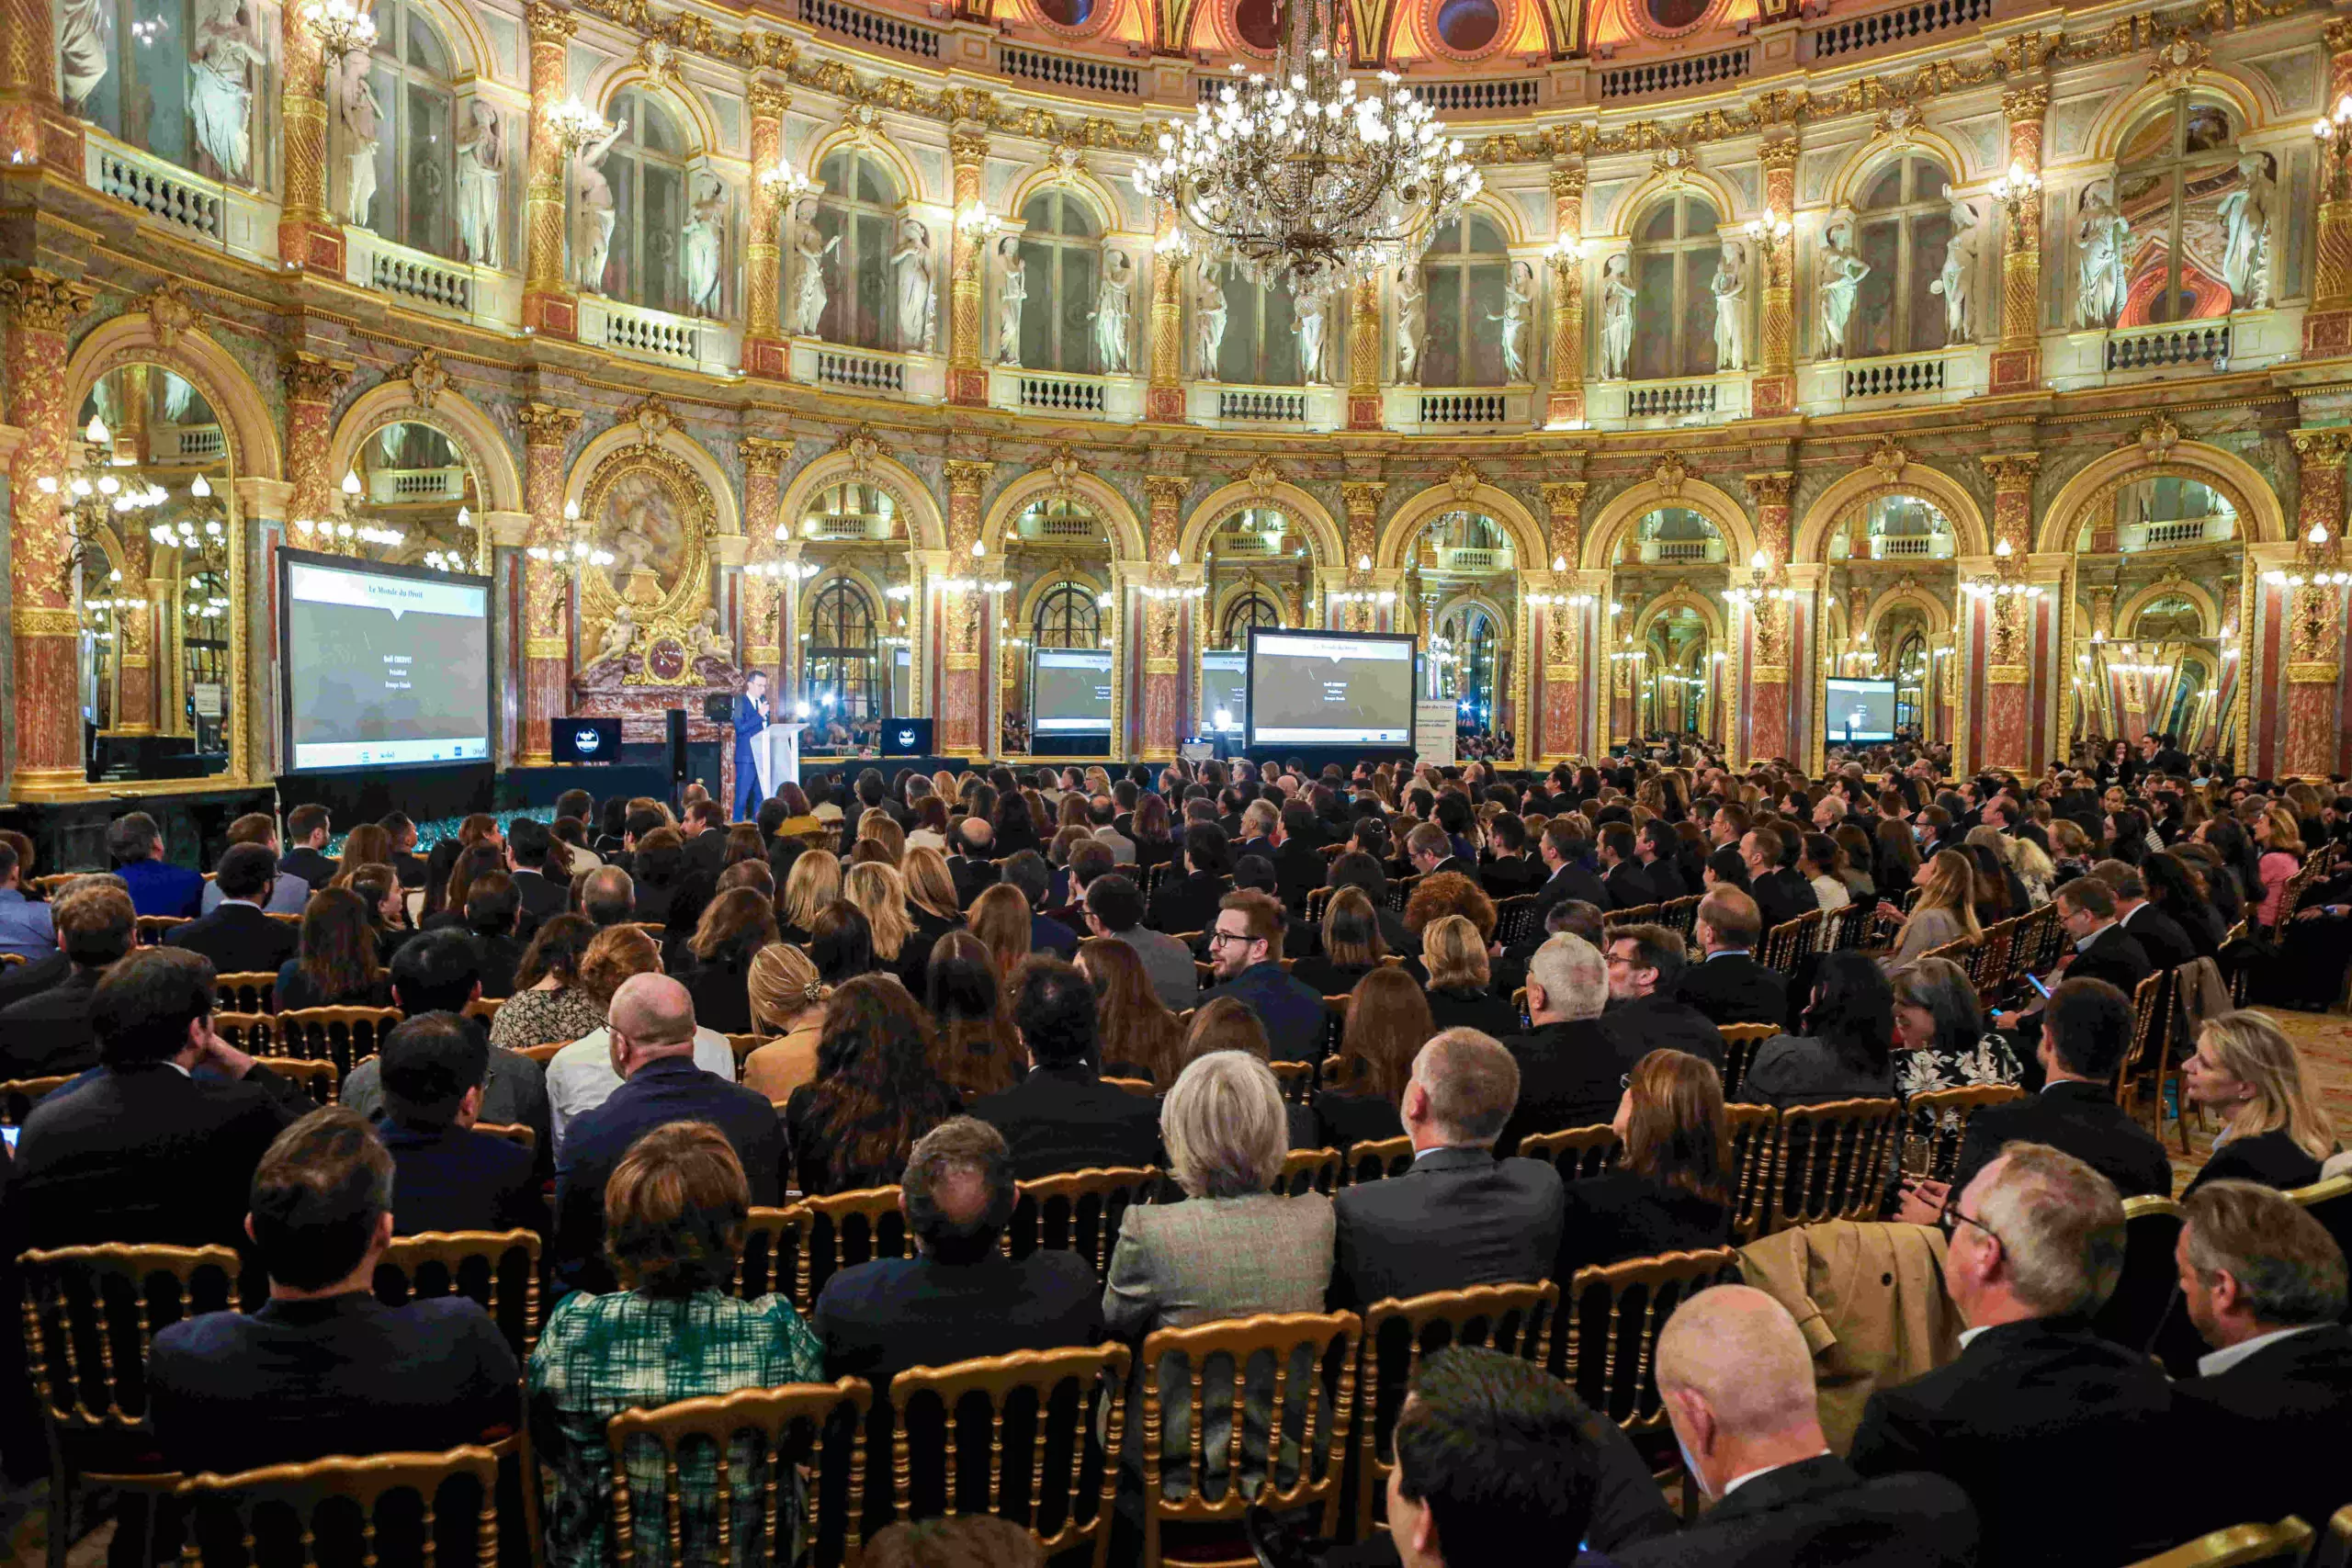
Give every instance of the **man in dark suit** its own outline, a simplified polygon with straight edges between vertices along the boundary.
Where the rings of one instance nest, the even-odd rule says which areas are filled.
[[[1756,962],[1752,953],[1761,932],[1760,913],[1753,898],[1735,886],[1718,886],[1702,899],[1697,910],[1694,932],[1704,955],[1701,963],[1683,969],[1675,992],[1679,998],[1717,1024],[1764,1023],[1781,1027],[1789,1021],[1785,977]]]
[[[994,838],[992,826],[978,816],[966,818],[956,826],[955,840],[956,852],[947,859],[958,905],[967,909],[979,894],[999,880],[1000,873],[992,859]]]
[[[1665,902],[1687,897],[1698,888],[1686,883],[1679,867],[1683,845],[1672,825],[1659,818],[1644,824],[1637,836],[1636,850],[1639,866],[1657,901]]]
[[[1405,841],[1408,860],[1419,875],[1428,875],[1449,872],[1464,875],[1476,883],[1478,878],[1478,868],[1475,863],[1453,852],[1453,840],[1443,829],[1433,823],[1424,822],[1408,831]]]
[[[1541,863],[1530,854],[1531,840],[1522,818],[1508,811],[1496,815],[1488,828],[1494,849],[1492,859],[1479,869],[1478,879],[1483,888],[1494,898],[1500,899],[1533,893],[1544,884],[1546,874]]]
[[[1724,1048],[1719,1030],[1704,1013],[1677,998],[1676,990],[1687,963],[1681,936],[1658,926],[1645,923],[1608,930],[1604,950],[1610,1000],[1601,1026],[1616,1049],[1618,1071],[1626,1073],[1650,1050],[1668,1047],[1698,1055],[1722,1068]]]
[[[2145,883],[2139,869],[2123,862],[2110,860],[2095,863],[2090,874],[2108,885],[2114,895],[2117,915],[2115,929],[2140,944],[2153,970],[2167,972],[2195,960],[2198,952],[2185,930],[2171,917],[2147,900]]]
[[[1163,872],[1161,884],[1150,897],[1147,923],[1151,929],[1169,934],[1204,931],[1216,920],[1218,902],[1226,891],[1226,880],[1232,869],[1227,837],[1222,829],[1211,823],[1195,823],[1186,829],[1183,840],[1182,875]]]
[[[1242,814],[1240,838],[1235,848],[1236,859],[1256,854],[1272,863],[1277,852],[1277,840],[1281,829],[1280,807],[1271,801],[1257,799],[1251,801]]]
[[[1518,1101],[1520,1074],[1512,1055],[1495,1040],[1473,1029],[1444,1030],[1420,1049],[1400,1103],[1399,1114],[1415,1150],[1413,1168],[1398,1178],[1349,1187],[1335,1199],[1334,1270],[1328,1302],[1334,1310],[1361,1308],[1374,1302],[1486,1284],[1534,1282],[1547,1277],[1555,1258],[1563,1212],[1558,1172],[1543,1162],[1514,1157],[1498,1161],[1491,1151]]]
[[[716,800],[704,799],[697,801],[689,808],[685,824],[684,852],[688,869],[716,877],[722,866],[727,840],[727,808]]]
[[[175,1323],[156,1335],[147,1377],[156,1443],[177,1469],[227,1472],[333,1455],[441,1451],[519,1421],[518,1363],[503,1332],[481,1306],[462,1294],[423,1297],[399,1308],[380,1305],[372,1292],[374,1272],[393,1235],[393,1161],[362,1118],[345,1108],[315,1110],[275,1140],[253,1174],[248,1230],[270,1280],[269,1300],[256,1312],[217,1311]]]
[[[2199,1361],[2199,1376],[2177,1385],[2198,1437],[2197,1450],[2220,1471],[2202,1490],[2234,1513],[2233,1519],[2324,1518],[2343,1504],[2342,1436],[2352,1412],[2352,1331],[2341,1322],[2346,1303],[2346,1260],[2335,1239],[2312,1213],[2274,1190],[2247,1182],[2218,1181],[2199,1186],[2182,1200],[2186,1222],[2177,1250],[2180,1286],[2189,1319],[2213,1350]]]
[[[379,825],[385,829],[392,842],[390,863],[394,867],[403,888],[417,888],[424,886],[427,874],[427,861],[414,852],[419,837],[413,821],[406,813],[393,812],[379,819]]]
[[[204,882],[198,872],[166,860],[164,841],[154,819],[146,813],[134,811],[116,818],[107,828],[105,842],[115,874],[122,878],[139,914],[146,916],[192,918],[199,912]]]
[[[1870,1478],[1931,1471],[1960,1484],[1981,1520],[1981,1561],[2026,1568],[2080,1568],[2081,1563],[2132,1562],[2198,1534],[2204,1488],[2151,1484],[2177,1463],[2184,1438],[2173,1389],[2154,1361],[2101,1339],[2086,1325],[2117,1284],[2125,1247],[2123,1208],[2113,1185],[2084,1162],[2043,1145],[2012,1143],[1959,1191],[1942,1269],[1948,1292],[1968,1327],[1958,1359],[1899,1386],[1880,1388],[1869,1399],[1849,1455],[1854,1471]],[[2066,1477],[2064,1506],[2052,1506],[2051,1482]]]
[[[297,806],[287,817],[288,849],[278,862],[277,870],[300,878],[313,890],[327,886],[339,872],[339,863],[323,852],[331,836],[331,817],[327,807],[317,805]]]
[[[543,1232],[548,1223],[532,1151],[509,1139],[472,1130],[480,1112],[490,1053],[485,1040],[457,1013],[433,1012],[409,1019],[390,1032],[379,1052],[384,1116],[379,1131],[396,1168],[396,1234],[526,1229]]]
[[[263,911],[277,876],[276,862],[267,848],[257,844],[232,845],[220,859],[216,880],[223,897],[220,905],[210,913],[170,931],[166,944],[197,953],[209,960],[216,974],[275,973],[299,949],[299,930],[293,923],[274,919]]]
[[[1620,910],[1657,903],[1649,880],[1636,862],[1635,839],[1631,824],[1614,820],[1600,826],[1598,837],[1598,851],[1601,872],[1600,879],[1608,896],[1607,908]]]
[[[91,1018],[92,998],[106,972],[132,950],[136,917],[130,897],[111,885],[85,887],[59,900],[54,912],[56,943],[69,960],[72,971],[59,984],[0,1009],[0,1078],[25,1078],[76,1075],[97,1066],[100,1057]]]
[[[1564,933],[1550,936],[1529,960],[1525,977],[1526,1003],[1532,1029],[1501,1042],[1518,1065],[1520,1078],[1516,1105],[1495,1145],[1499,1155],[1512,1154],[1524,1136],[1611,1122],[1623,1094],[1623,1069],[1619,1066],[1619,1051],[1599,1021],[1608,998],[1606,964],[1599,950],[1578,936]]]
[[[1769,827],[1751,829],[1739,840],[1740,853],[1750,874],[1750,893],[1757,903],[1765,932],[1799,917],[1819,907],[1818,894],[1801,874],[1780,864],[1784,844],[1779,833]]]
[[[1323,840],[1311,807],[1293,802],[1281,812],[1272,860],[1279,894],[1288,910],[1303,914],[1308,893],[1322,885],[1329,863],[1316,846]]]
[[[1820,1423],[1811,1349],[1794,1320],[1774,1297],[1745,1285],[1724,1285],[1685,1296],[1659,1337],[1656,1371],[1661,1399],[1693,1480],[1713,1501],[1713,1507],[1681,1533],[1641,1542],[1621,1552],[1623,1568],[1769,1568],[1833,1561],[1846,1568],[1970,1568],[1976,1561],[1976,1514],[1961,1487],[1939,1474],[1890,1474],[1866,1482],[1831,1451]]]
[[[1100,1082],[1096,997],[1087,976],[1070,963],[1036,957],[1024,966],[1012,1007],[1013,1020],[1030,1067],[1021,1083],[973,1104],[972,1114],[998,1130],[1011,1148],[1015,1178],[1024,1180],[1085,1168],[1166,1166],[1159,1141],[1158,1102]]]
[[[2154,971],[2144,948],[2116,922],[2117,900],[2107,884],[2095,876],[2082,876],[2062,885],[2053,895],[2058,919],[2074,945],[2049,983],[2056,985],[2059,979],[2100,979],[2119,990],[2129,1004],[2139,984]],[[1997,1028],[2018,1031],[2021,1044],[2030,1052],[2045,1024],[2046,1002],[2020,1011],[1997,1011],[1992,1016]]]
[[[507,823],[506,852],[512,879],[521,910],[514,937],[526,945],[545,919],[568,909],[570,890],[568,882],[552,879],[543,874],[553,837],[547,827],[535,819],[518,817]]]
[[[567,1128],[557,1165],[556,1232],[551,1252],[559,1287],[609,1291],[616,1287],[605,1251],[605,1194],[606,1183],[630,1145],[653,1127],[688,1120],[712,1122],[725,1134],[740,1157],[755,1207],[777,1204],[785,1185],[786,1139],[774,1106],[764,1097],[702,1069],[694,1059],[695,1026],[691,998],[683,984],[660,973],[633,976],[616,993],[607,1016],[615,1064],[625,1082],[602,1104],[572,1119]]]
[[[214,971],[199,955],[170,947],[136,950],[112,967],[91,997],[90,1018],[104,1065],[97,1073],[41,1100],[23,1123],[6,1197],[6,1258],[23,1249],[106,1242],[153,1242],[187,1246],[242,1244],[249,1179],[267,1145],[309,1101],[302,1092],[213,1033]]]
[[[1538,840],[1538,854],[1549,875],[1537,890],[1539,908],[1548,911],[1554,905],[1571,898],[1589,903],[1606,910],[1610,897],[1600,881],[1582,863],[1584,837],[1563,815],[1548,821]]]
[[[1319,1057],[1327,1021],[1320,994],[1285,974],[1280,964],[1287,919],[1280,901],[1271,894],[1245,888],[1222,897],[1208,938],[1209,960],[1220,983],[1200,998],[1202,1005],[1218,997],[1231,997],[1252,1008],[1265,1030],[1272,1061],[1314,1061]]]

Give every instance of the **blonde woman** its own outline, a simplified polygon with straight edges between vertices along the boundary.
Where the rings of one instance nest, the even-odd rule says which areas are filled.
[[[2197,1051],[2185,1066],[2185,1095],[2226,1121],[2207,1165],[2188,1187],[2190,1191],[2210,1179],[2244,1179],[2284,1190],[2320,1180],[2322,1165],[2335,1150],[2335,1134],[2296,1048],[2270,1017],[2256,1010],[2235,1010],[2214,1017],[2199,1032]]]
[[[2251,821],[2248,830],[2259,850],[2257,867],[2262,896],[2255,912],[2256,923],[2265,930],[2272,929],[2288,912],[2282,905],[2286,886],[2300,871],[2304,854],[2298,823],[2292,811],[2283,805],[2271,804]]]
[[[859,840],[871,840],[879,842],[888,852],[890,865],[897,866],[902,860],[906,843],[904,829],[880,807],[866,810],[860,818],[858,834]]]
[[[871,929],[873,953],[879,965],[899,976],[911,990],[922,981],[920,970],[910,981],[902,970],[914,927],[907,908],[902,877],[894,866],[870,862],[851,866],[842,877],[842,897],[865,915]]]
[[[783,941],[805,947],[810,939],[818,913],[842,897],[842,870],[840,859],[831,851],[812,850],[801,853],[794,862],[778,901],[779,935]]]
[[[925,846],[910,845],[899,869],[910,915],[914,924],[916,940],[925,951],[950,931],[961,929],[967,924],[956,897],[951,871],[942,852]]]
[[[1880,913],[1904,919],[1895,948],[1880,961],[1891,972],[1901,968],[1917,956],[1955,942],[1978,942],[1983,934],[1974,911],[1975,864],[1969,856],[1957,849],[1947,849],[1922,863],[1913,878],[1921,892],[1907,918],[1893,904],[1881,903]]]
[[[1478,927],[1464,915],[1449,914],[1431,921],[1423,930],[1423,960],[1428,969],[1428,1000],[1434,1029],[1439,1032],[1460,1026],[1476,1029],[1500,1039],[1519,1032],[1520,1019],[1508,999],[1491,994],[1487,944]]]
[[[970,930],[988,947],[1001,975],[1008,980],[1031,953],[1032,912],[1025,897],[1017,886],[1001,881],[984,889],[970,906]]]
[[[779,942],[764,948],[752,960],[748,986],[753,1021],[761,1032],[777,1036],[751,1053],[744,1062],[742,1082],[781,1107],[797,1088],[814,1079],[823,1017],[830,988],[821,984],[815,966],[799,948]]]

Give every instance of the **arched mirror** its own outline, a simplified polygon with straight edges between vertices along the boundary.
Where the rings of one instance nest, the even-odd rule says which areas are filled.
[[[1712,739],[1715,734],[1713,698],[1716,671],[1716,650],[1704,616],[1690,604],[1673,604],[1650,619],[1645,635],[1639,640],[1643,656],[1635,671],[1639,725],[1645,738],[1690,736]]]
[[[1193,709],[1204,730],[1218,727],[1218,712],[1227,715],[1225,730],[1238,731],[1247,707],[1247,655],[1251,629],[1317,625],[1316,555],[1309,535],[1295,518],[1274,506],[1252,506],[1236,510],[1213,526],[1205,542],[1206,596],[1195,605],[1197,665]]]
[[[1607,549],[1611,579],[1600,618],[1603,667],[1594,671],[1595,700],[1600,705],[1602,739],[1611,747],[1637,743],[1647,738],[1690,737],[1719,742],[1728,737],[1722,638],[1724,595],[1732,573],[1732,545],[1716,521],[1691,507],[1667,504],[1647,511],[1617,533]]]
[[[999,671],[1000,731],[1006,752],[1045,755],[1104,755],[1111,746],[1118,663],[1110,645],[1114,624],[1110,531],[1080,494],[1046,491],[1032,499],[1012,517],[989,558],[988,575],[1012,585],[1001,598]]]
[[[785,655],[796,677],[785,682],[812,728],[803,743],[821,750],[849,746],[876,732],[882,720],[913,712],[912,638],[908,617],[912,600],[910,541],[899,499],[884,485],[855,479],[825,487],[815,493],[798,521],[801,577],[786,579],[795,628]]]
[[[358,479],[357,491],[347,497],[346,515],[400,537],[398,543],[379,547],[385,558],[455,571],[474,571],[480,559],[481,537],[477,518],[481,499],[467,455],[440,428],[409,421],[383,426],[361,441],[352,472]]]
[[[1423,525],[1406,551],[1397,629],[1410,629],[1403,611],[1426,632],[1424,689],[1430,697],[1451,696],[1457,702],[1457,728],[1498,742],[1518,733],[1517,688],[1525,669],[1519,660],[1515,620],[1521,588],[1512,535],[1498,518],[1467,509],[1440,513]]]

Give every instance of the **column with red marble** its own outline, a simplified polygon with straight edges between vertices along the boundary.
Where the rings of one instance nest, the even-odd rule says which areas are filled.
[[[334,409],[353,373],[352,364],[298,350],[287,355],[280,365],[287,412],[286,448],[292,542],[297,548],[311,547],[299,522],[328,523],[337,515],[337,476],[331,471],[330,448]]]
[[[0,164],[17,169],[46,164],[78,182],[82,176],[83,147],[80,121],[65,112],[55,91],[55,36],[49,0],[0,0]]]
[[[1751,605],[1744,755],[1750,760],[1790,755],[1791,692],[1794,634],[1794,605],[1778,599],[1767,599]],[[1776,589],[1785,584],[1791,536],[1791,499],[1795,477],[1790,470],[1774,470],[1747,475],[1745,479],[1756,500],[1757,547],[1763,557],[1768,581]]]
[[[2303,321],[2303,358],[2331,358],[2352,352],[2352,167],[2331,154],[2324,141],[2320,146],[2320,186],[2316,229],[2316,263],[2312,304]],[[2352,19],[2339,18],[2324,27],[2323,35],[2331,56],[2330,85],[2324,103],[2331,107],[2352,91]]]
[[[42,268],[29,268],[0,278],[0,307],[7,315],[6,362],[10,422],[23,433],[11,462],[10,617],[15,660],[13,787],[18,796],[83,782],[77,683],[77,618],[71,596],[68,559],[71,543],[60,500],[74,412],[63,401],[69,333],[74,321],[92,307],[91,288]]]
[[[1533,635],[1544,651],[1540,662],[1539,730],[1527,754],[1540,763],[1565,758],[1583,750],[1578,742],[1583,716],[1579,677],[1583,638],[1582,617],[1577,606],[1555,603],[1543,607]],[[1553,578],[1549,592],[1555,596],[1568,597],[1580,553],[1580,512],[1588,487],[1585,481],[1552,481],[1542,486],[1548,511],[1547,542],[1552,553]]]
[[[2344,681],[2342,652],[2344,608],[2339,588],[2308,581],[2294,586],[2288,596],[2290,657],[2286,664],[2282,773],[2322,780],[2336,770],[2340,745],[2339,714]],[[2346,501],[2345,457],[2352,444],[2352,429],[2331,427],[2296,431],[2292,440],[2299,458],[2298,568],[2290,576],[2305,577],[2339,570]]]
[[[985,254],[979,231],[962,221],[967,215],[984,211],[983,174],[989,141],[984,128],[960,125],[951,130],[949,140],[956,223],[952,246],[949,329],[949,402],[978,408],[988,402],[989,376],[982,360],[983,305]]]
[[[1141,750],[1148,759],[1172,759],[1184,730],[1181,680],[1183,615],[1193,601],[1171,598],[1146,598],[1143,603],[1145,626],[1142,700]],[[1143,480],[1148,502],[1147,554],[1148,575],[1173,588],[1183,500],[1190,482],[1180,476],[1147,475]]]
[[[550,723],[570,711],[571,579],[556,566],[526,558],[522,563],[525,615],[523,694],[523,740],[517,761],[524,767],[552,766]],[[532,518],[528,547],[554,547],[565,541],[565,483],[567,446],[581,423],[581,412],[533,400],[523,405],[516,416],[526,436],[525,503]]]
[[[982,723],[983,671],[979,619],[985,602],[978,592],[942,590],[939,596],[940,625],[944,653],[942,710],[937,739],[944,753],[978,757],[989,748]],[[978,576],[971,547],[978,540],[982,524],[982,496],[991,462],[951,458],[945,464],[948,495],[947,527],[949,571],[953,577],[967,580]]]
[[[787,442],[763,437],[745,437],[739,444],[739,455],[744,466],[744,516],[751,564],[778,565],[775,532],[780,517],[781,469],[791,450]],[[766,671],[777,716],[786,716],[778,610],[782,599],[780,580],[772,573],[745,571],[741,580],[741,622],[739,631],[743,669]]]
[[[1163,204],[1157,207],[1157,231],[1154,252],[1148,375],[1146,395],[1146,419],[1151,423],[1176,423],[1186,420],[1183,376],[1182,288],[1184,260],[1178,243],[1179,228],[1175,209]]]
[[[2032,649],[2038,608],[2025,594],[1996,595],[1985,604],[1986,631],[1983,663],[1984,703],[1983,766],[2026,770],[2032,748]],[[1984,457],[1979,462],[1995,487],[1994,530],[1996,559],[2006,545],[2008,558],[2022,563],[2031,549],[2032,494],[2041,460],[2039,452],[2020,452]]]

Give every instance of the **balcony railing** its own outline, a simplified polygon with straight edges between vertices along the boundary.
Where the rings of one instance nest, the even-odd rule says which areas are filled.
[[[1434,550],[1436,570],[1442,572],[1472,573],[1481,574],[1510,570],[1513,563],[1513,552],[1508,547],[1439,547]]]
[[[905,363],[895,356],[827,345],[817,351],[816,379],[819,384],[884,396],[901,397],[907,392]]]
[[[368,475],[368,495],[371,502],[379,505],[463,501],[467,470],[462,465],[447,468],[421,469],[374,469]]]
[[[1871,536],[1867,542],[1869,558],[1890,559],[1950,558],[1954,552],[1951,536],[1930,533],[1911,535],[1883,535]]]
[[[1425,392],[1418,396],[1418,423],[1426,425],[1485,425],[1503,423],[1507,419],[1509,400],[1505,393],[1498,391]]]
[[[1944,390],[1946,384],[1946,361],[1940,352],[1926,355],[1849,362],[1843,373],[1844,395],[1847,400],[1917,395]]]
[[[150,446],[158,460],[165,462],[205,462],[217,459],[225,455],[225,439],[220,424],[213,423],[189,425],[156,425],[150,428]]]
[[[87,143],[85,172],[88,184],[102,194],[125,202],[162,223],[217,242],[224,240],[227,202],[222,187],[129,150],[104,145],[93,139]]]
[[[937,60],[941,53],[941,33],[888,15],[867,11],[833,0],[799,0],[797,12],[799,22],[862,44],[895,50],[928,60]]]
[[[1485,81],[1407,82],[1416,96],[1428,103],[1437,113],[1453,115],[1528,109],[1537,107],[1541,99],[1542,79],[1532,74]]]
[[[457,315],[480,316],[487,302],[481,276],[472,266],[403,246],[365,229],[347,229],[346,281],[392,296],[406,303]]]
[[[1753,66],[1753,48],[1744,46],[1706,55],[1683,56],[1605,70],[1601,73],[1600,96],[1606,100],[1724,85],[1747,76]]]
[[[1046,412],[1102,415],[1106,409],[1106,388],[1101,380],[1062,376],[1025,373],[1019,376],[1017,396],[1021,408]]]
[[[888,538],[893,520],[888,515],[875,513],[822,513],[805,518],[801,525],[804,538],[817,540],[879,540]]]
[[[1713,380],[1637,383],[1628,388],[1628,417],[1645,418],[1705,416],[1717,412],[1720,400],[1718,385]]]
[[[999,50],[999,69],[1003,73],[1052,86],[1130,97],[1142,96],[1142,73],[1133,66],[1050,53],[1006,45]]]
[[[1639,541],[1637,554],[1643,564],[1684,565],[1720,563],[1727,558],[1724,546],[1719,538],[1648,538]]]
[[[1993,13],[1992,0],[1923,0],[1912,5],[1827,24],[1811,34],[1813,59],[1826,60],[1890,43],[1909,42],[1951,29],[1989,20]]]
[[[2188,547],[2209,543],[2224,543],[2235,536],[2234,518],[2225,513],[2210,517],[2171,520],[2126,525],[2119,530],[2118,547],[2126,552]]]
[[[2105,350],[2105,367],[2109,371],[2163,368],[2226,359],[2230,354],[2232,328],[2227,319],[2211,320],[2119,330],[2109,335]]]
[[[1264,423],[1304,423],[1307,417],[1307,399],[1305,390],[1217,388],[1216,395],[1216,417],[1221,420]]]

